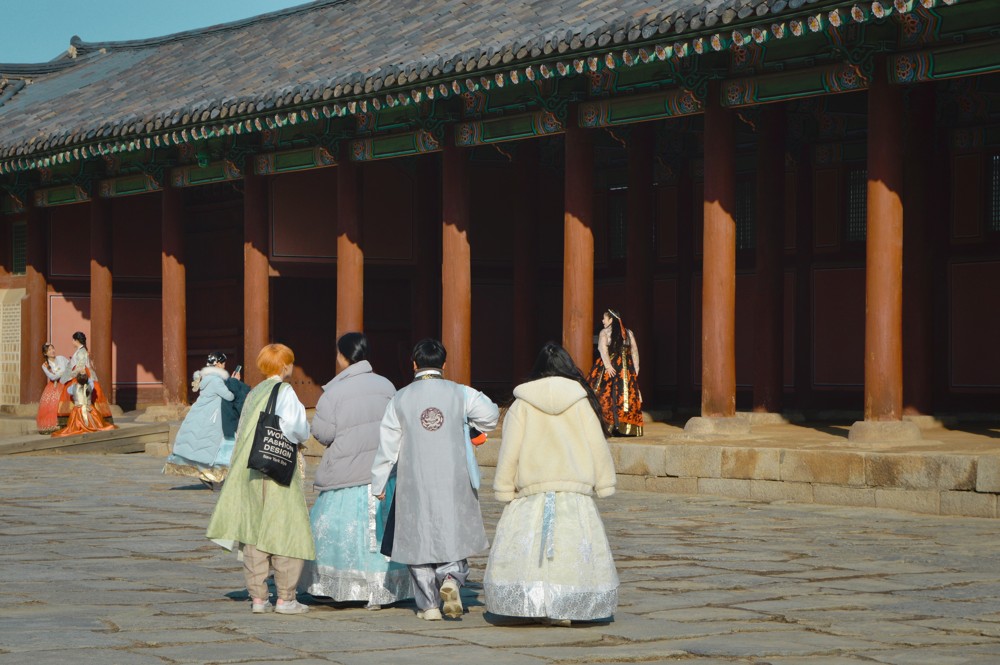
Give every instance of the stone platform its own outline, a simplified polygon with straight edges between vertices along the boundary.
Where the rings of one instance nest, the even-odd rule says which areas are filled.
[[[1000,422],[957,420],[946,425],[927,416],[913,421],[921,426],[922,440],[886,444],[851,441],[848,434],[855,419],[849,414],[822,421],[789,422],[783,418],[743,414],[750,424],[749,434],[693,433],[684,429],[685,420],[658,421],[648,418],[644,437],[610,439],[621,489],[675,494],[702,495],[768,502],[780,501],[903,510],[917,513],[995,518],[1000,515]],[[61,445],[38,435],[0,436],[0,455],[15,452],[142,452],[165,458],[179,422],[152,422],[135,412],[115,419],[123,428],[110,436],[85,434],[86,440],[68,439]],[[495,467],[501,434],[499,430],[476,452],[482,467]],[[324,449],[312,439],[307,446],[307,456],[318,458]],[[133,434],[130,444],[123,440]]]

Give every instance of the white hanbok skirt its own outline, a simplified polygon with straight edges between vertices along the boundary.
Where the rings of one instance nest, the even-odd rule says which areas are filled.
[[[516,499],[506,506],[497,526],[483,582],[486,610],[494,614],[523,617],[547,617],[553,619],[592,620],[612,617],[617,606],[619,581],[604,526],[591,496],[570,492],[547,492]]]

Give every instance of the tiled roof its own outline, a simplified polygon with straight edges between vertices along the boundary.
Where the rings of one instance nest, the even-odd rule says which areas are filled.
[[[556,58],[660,40],[676,40],[698,32],[732,30],[733,25],[770,22],[772,13],[786,17],[846,3],[842,0],[532,0],[518,2],[477,0],[318,0],[313,3],[228,24],[148,40],[89,43],[73,37],[71,49],[62,59],[37,65],[0,65],[0,136],[0,162],[104,139],[136,137],[201,122],[238,118],[296,104],[340,101],[366,94],[383,93],[503,67],[509,69]]]

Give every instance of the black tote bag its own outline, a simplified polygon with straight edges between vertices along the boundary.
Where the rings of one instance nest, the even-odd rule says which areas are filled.
[[[279,382],[273,389],[268,401],[258,420],[248,461],[248,468],[259,471],[281,485],[288,486],[294,474],[297,458],[297,445],[286,438],[280,427],[281,418],[275,412],[277,396],[282,384]]]

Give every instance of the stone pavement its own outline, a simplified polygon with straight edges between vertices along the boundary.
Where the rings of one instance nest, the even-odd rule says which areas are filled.
[[[613,621],[562,628],[527,625],[483,613],[480,582],[486,557],[474,558],[472,582],[462,593],[469,611],[461,620],[426,623],[415,618],[412,603],[372,613],[359,607],[318,605],[306,616],[251,615],[236,558],[203,539],[204,529],[217,495],[181,479],[160,475],[162,460],[144,454],[0,457],[0,566],[5,584],[0,614],[0,665],[224,663],[355,664],[411,663],[514,664],[637,662],[765,665],[837,665],[873,663],[945,665],[1000,663],[1000,559],[996,521],[814,505],[767,504],[729,499],[624,491],[600,503],[622,581],[620,606]],[[484,494],[483,506],[490,532],[503,507]]]

